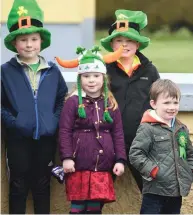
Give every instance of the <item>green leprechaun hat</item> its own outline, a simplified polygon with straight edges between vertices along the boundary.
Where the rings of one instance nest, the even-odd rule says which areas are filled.
[[[141,11],[136,11],[124,10],[120,9],[115,11],[116,18],[116,22],[112,24],[109,30],[109,36],[100,40],[102,46],[108,51],[112,52],[113,50],[111,46],[111,43],[112,39],[118,36],[122,36],[127,37],[132,40],[139,42],[139,50],[141,50],[145,48],[149,45],[150,41],[150,39],[144,36],[140,35],[140,30],[142,30],[147,24],[147,18],[146,14]]]
[[[42,41],[41,47],[41,51],[51,45],[50,44],[51,33],[43,27],[44,16],[42,11],[35,0],[14,0],[12,7],[8,16],[7,26],[10,33],[4,40],[5,46],[10,50],[14,52],[18,52],[17,51],[12,43],[13,40],[15,40],[16,36],[24,34],[39,33],[40,33]]]
[[[84,106],[82,98],[81,77],[80,75],[84,73],[95,72],[106,74],[106,67],[105,63],[110,63],[115,61],[119,59],[122,53],[123,47],[121,46],[116,52],[110,53],[104,56],[103,56],[99,53],[100,49],[97,45],[94,48],[87,50],[84,48],[79,47],[78,46],[76,54],[81,54],[79,58],[72,60],[62,60],[56,56],[56,60],[60,66],[67,68],[73,68],[78,67],[77,85],[78,93],[79,104],[78,111],[79,117],[84,118],[86,118],[85,106]],[[103,90],[104,100],[104,108],[105,110],[103,116],[103,120],[109,123],[112,123],[113,121],[109,113],[108,108],[108,93],[107,78],[108,77],[104,76],[104,81],[103,86],[104,92]]]

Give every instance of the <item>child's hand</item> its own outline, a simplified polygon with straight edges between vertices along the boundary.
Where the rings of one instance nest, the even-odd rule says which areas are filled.
[[[65,159],[63,162],[63,169],[65,173],[68,173],[75,172],[75,167],[74,166],[75,164],[73,160],[71,159]]]
[[[113,172],[114,174],[118,176],[121,176],[124,172],[124,165],[121,163],[117,163],[114,165]]]

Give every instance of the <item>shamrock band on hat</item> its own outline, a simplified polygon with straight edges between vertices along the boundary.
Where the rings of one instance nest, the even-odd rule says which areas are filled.
[[[10,50],[14,52],[18,52],[17,51],[12,43],[18,35],[28,34],[35,33],[40,33],[41,39],[42,39],[41,50],[45,49],[46,48],[50,45],[50,39],[51,35],[49,31],[47,29],[43,28],[43,24],[44,18],[43,12],[38,5],[36,1],[37,0],[14,0],[12,7],[8,16],[7,26],[10,33],[8,34],[4,40],[5,46]]]
[[[108,51],[112,52],[113,50],[111,46],[111,42],[113,38],[120,36],[126,37],[137,42],[139,42],[139,50],[141,50],[145,48],[149,45],[150,39],[144,36],[140,35],[140,30],[144,28],[147,24],[147,18],[146,14],[141,11],[120,10],[119,10],[115,10],[116,19],[117,19],[115,23],[111,25],[110,29],[109,30],[109,36],[100,40],[102,46]]]
[[[73,68],[78,67],[77,86],[78,92],[79,106],[78,111],[79,117],[84,118],[86,118],[85,107],[82,101],[82,92],[80,80],[80,75],[84,73],[95,72],[106,74],[106,68],[105,63],[110,63],[115,61],[120,58],[123,48],[122,46],[115,52],[107,54],[108,55],[103,56],[99,53],[100,49],[97,45],[93,49],[89,50],[83,49],[85,48],[78,47],[76,53],[79,54],[81,53],[81,55],[78,59],[70,60],[62,60],[56,56],[56,60],[60,66],[67,68]],[[108,108],[108,92],[107,79],[108,78],[104,77],[104,82],[103,86],[104,90],[104,104],[105,110],[103,116],[103,120],[109,123],[112,123],[113,121],[109,113]]]

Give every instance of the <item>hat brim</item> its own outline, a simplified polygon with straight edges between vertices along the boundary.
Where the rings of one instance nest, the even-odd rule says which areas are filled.
[[[25,28],[19,29],[10,33],[10,34],[6,36],[4,40],[4,45],[5,43],[6,48],[12,51],[17,53],[17,51],[15,47],[12,42],[13,42],[18,35],[28,34],[35,33],[40,33],[40,34],[42,40],[41,47],[41,51],[46,48],[50,46],[51,40],[51,33],[47,30],[43,28],[33,26],[29,28]]]
[[[102,46],[108,51],[113,52],[113,50],[111,46],[112,39],[119,36],[127,37],[134,41],[139,42],[139,51],[145,48],[149,45],[150,41],[150,39],[148,37],[142,36],[138,33],[135,32],[137,31],[134,31],[130,30],[125,32],[120,32],[115,30],[112,34],[107,37],[100,40]]]

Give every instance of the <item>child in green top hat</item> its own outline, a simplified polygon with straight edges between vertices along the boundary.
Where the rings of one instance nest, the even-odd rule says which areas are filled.
[[[107,73],[110,78],[111,89],[119,105],[122,116],[127,155],[129,151],[132,142],[136,134],[136,131],[140,123],[141,118],[145,110],[150,109],[149,100],[149,90],[152,83],[158,79],[159,75],[156,68],[140,51],[148,46],[150,42],[150,39],[140,34],[140,32],[147,24],[147,15],[141,11],[121,10],[115,11],[116,21],[111,26],[108,32],[110,34],[105,38],[101,39],[102,46],[109,52],[115,51],[120,45],[123,45],[123,52],[119,60],[113,63],[107,64]],[[137,183],[140,190],[142,190],[142,179],[139,173],[132,167],[128,160],[128,165]]]
[[[9,14],[7,24],[9,33],[4,40],[5,46],[17,54],[13,58],[1,66],[2,76],[2,95],[1,99],[2,105],[1,114],[2,122],[6,129],[6,142],[7,158],[9,170],[9,213],[22,214],[26,212],[26,201],[29,189],[31,189],[34,201],[34,213],[41,214],[48,214],[50,211],[50,174],[53,162],[56,146],[56,134],[60,113],[63,106],[64,98],[67,92],[67,86],[57,66],[53,63],[48,61],[38,54],[44,49],[50,46],[51,38],[50,32],[43,27],[43,12],[40,8],[35,0],[15,0]]]

